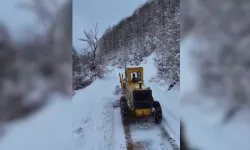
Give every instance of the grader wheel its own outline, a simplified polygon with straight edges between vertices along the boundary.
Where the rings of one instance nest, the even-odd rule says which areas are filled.
[[[126,98],[123,96],[122,98],[121,96],[120,103],[121,111],[122,123],[125,125],[129,124],[128,123],[129,112],[128,114],[129,109],[128,106],[126,102]]]
[[[160,103],[158,101],[154,101],[153,103],[153,107],[154,107],[156,112],[155,113],[155,122],[156,124],[160,124],[162,121],[162,111]]]

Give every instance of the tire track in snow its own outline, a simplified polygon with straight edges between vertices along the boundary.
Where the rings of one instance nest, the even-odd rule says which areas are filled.
[[[79,148],[83,148],[87,145],[88,141],[87,139],[92,137],[90,133],[90,131],[92,131],[93,120],[89,118],[85,119],[83,123],[79,125],[79,127],[73,131],[73,135],[75,136],[75,140],[76,140],[74,144],[74,148],[81,149]],[[95,148],[92,145],[91,149]]]
[[[103,122],[102,126],[104,131],[104,133],[103,137],[105,141],[104,145],[105,149],[112,150],[114,150],[114,111],[112,106],[112,102],[109,98],[108,101],[108,102],[104,107],[103,114],[102,112],[103,118]]]
[[[126,149],[129,150],[134,150],[133,141],[132,140],[131,133],[129,125],[123,125],[124,132],[126,141]]]
[[[105,149],[110,150],[115,150],[113,146],[114,146],[114,110],[112,106],[112,102],[111,98],[103,98],[95,102],[99,105],[93,105],[95,104],[90,105],[87,110],[85,110],[86,114],[84,115],[82,120],[75,131],[74,132],[74,136],[76,136],[75,140],[76,138],[75,148],[80,149],[101,150]]]
[[[130,126],[131,125],[125,125],[123,126],[124,128],[124,132],[126,139],[126,147],[120,147],[124,149],[121,150],[156,150],[152,148],[152,141],[150,140],[143,140],[145,139],[137,140],[133,141],[132,138],[131,130],[132,130]],[[130,124],[132,125],[134,124]]]
[[[174,129],[172,129],[172,128],[167,121],[166,118],[163,118],[163,122],[161,122],[165,124],[161,124],[166,126],[167,126],[167,127],[170,131],[173,135],[174,134],[175,137],[178,137]]]
[[[124,126],[124,133],[126,136],[126,148],[122,147],[124,148],[121,150],[179,150],[179,148],[175,143],[174,139],[172,139],[163,125],[159,125],[153,124],[147,128],[140,129],[133,124],[129,125],[131,126]]]
[[[115,134],[115,138],[121,138],[121,134],[122,135],[124,135],[125,139],[124,143],[120,141],[117,142],[119,143],[115,143],[117,146],[114,147],[117,148],[118,148],[118,146],[117,144],[120,144],[119,147],[120,150],[134,150],[133,143],[132,145],[133,141],[132,143],[131,133],[129,125],[124,125],[122,122],[122,117],[120,113],[121,109],[122,108],[118,107],[116,108],[112,108],[116,110],[114,111],[115,115],[115,119],[118,119],[116,120],[115,121],[115,131],[113,132],[117,132]],[[116,95],[117,97],[115,98],[119,99],[123,95]],[[113,101],[113,102],[114,103],[116,100]],[[118,137],[119,135],[120,137]],[[120,132],[121,131],[123,132]]]
[[[79,119],[79,121],[75,127],[74,126],[75,130],[74,129],[73,134],[75,138],[74,145],[74,149],[84,149],[86,146],[89,149],[94,149],[94,146],[87,144],[89,143],[89,139],[92,138],[93,134],[90,134],[94,132],[93,125],[94,125],[94,121],[91,115],[91,110],[93,109],[93,105],[91,103],[90,105],[86,110],[85,108],[86,115],[83,115],[81,119]]]
[[[168,132],[165,128],[163,124],[159,124],[161,125],[158,125],[160,129],[161,140],[161,144],[162,144],[164,150],[169,150],[169,145],[171,145],[172,150],[180,150],[180,149],[177,144],[176,144],[174,139],[172,138],[171,137]]]

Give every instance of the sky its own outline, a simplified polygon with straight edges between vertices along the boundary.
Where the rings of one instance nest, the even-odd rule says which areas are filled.
[[[99,31],[99,37],[101,36],[108,27],[117,24],[120,20],[133,14],[133,13],[136,9],[137,8],[144,4],[147,0],[74,0],[73,3],[73,37],[72,42],[74,46],[79,52],[83,49],[86,44],[85,44],[81,41],[77,40],[83,37],[83,30],[89,30],[92,26],[94,24],[98,23]]]

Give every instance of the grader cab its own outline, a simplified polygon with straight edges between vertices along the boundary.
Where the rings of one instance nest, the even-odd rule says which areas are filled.
[[[127,67],[129,68],[125,68],[125,74],[119,74],[120,82],[120,91],[122,91],[122,95],[119,101],[118,101],[112,106],[117,107],[121,107],[121,111],[122,119],[123,123],[126,124],[135,120],[142,118],[152,120],[156,123],[161,123],[162,119],[162,112],[160,104],[158,101],[154,101],[152,94],[152,90],[144,84],[143,75],[143,68],[141,67]]]

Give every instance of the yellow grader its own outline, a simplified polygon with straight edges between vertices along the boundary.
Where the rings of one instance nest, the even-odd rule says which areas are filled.
[[[162,111],[160,103],[158,101],[154,101],[152,94],[152,90],[148,87],[145,86],[143,78],[143,68],[141,67],[128,67],[126,68],[125,69],[125,78],[122,73],[121,75],[119,72],[120,83],[120,87],[116,87],[116,91],[122,91],[122,95],[120,99],[112,106],[115,107],[121,107],[121,112],[122,120],[123,124],[128,124],[141,119],[146,119],[152,122],[159,124],[162,122]]]

